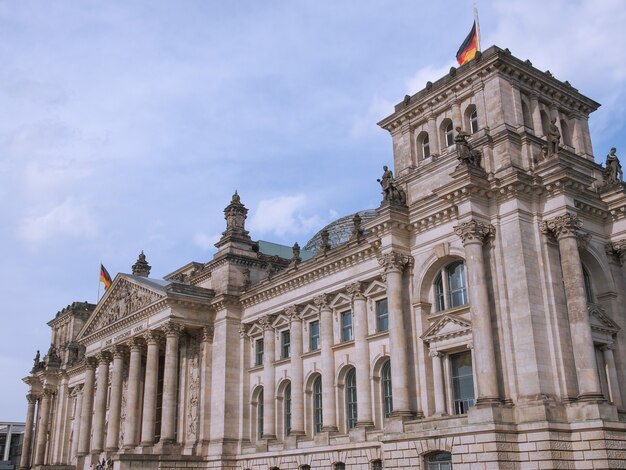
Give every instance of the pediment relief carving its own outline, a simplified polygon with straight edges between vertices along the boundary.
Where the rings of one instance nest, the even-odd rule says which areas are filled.
[[[425,342],[429,343],[463,335],[470,334],[472,330],[471,323],[457,316],[446,314],[440,318],[432,325],[431,325],[421,337]]]
[[[616,334],[620,329],[620,328],[606,313],[603,308],[597,305],[589,305],[588,308],[590,323],[592,331],[595,331],[612,335]]]
[[[124,278],[120,278],[107,294],[103,301],[96,309],[92,317],[84,329],[81,335],[83,337],[93,333],[124,318],[141,309],[164,298],[165,294],[160,294],[148,288],[130,281]]]

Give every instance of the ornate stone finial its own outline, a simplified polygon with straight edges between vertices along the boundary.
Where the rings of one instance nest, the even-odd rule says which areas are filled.
[[[299,243],[295,242],[292,248],[292,253],[293,253],[291,261],[289,266],[292,267],[296,267],[300,264],[302,260],[300,256],[300,248]]]
[[[404,107],[406,107],[410,104],[411,98],[411,96],[407,94],[404,98],[403,101]]]
[[[331,248],[331,246],[329,240],[329,234],[328,230],[325,229],[320,232],[321,242],[320,252],[318,253],[325,255]]]
[[[540,225],[541,232],[548,235],[554,235],[558,239],[569,237],[577,237],[578,234],[583,225],[582,221],[575,215],[568,213],[543,222]]]
[[[320,310],[324,310],[329,309],[329,304],[328,306],[329,301],[328,296],[325,294],[321,294],[313,299],[315,304],[319,311]]]
[[[385,165],[383,168],[383,173],[382,178],[377,180],[381,185],[383,192],[383,202],[388,202],[406,205],[406,194],[403,189],[397,186],[394,180],[392,171]]]
[[[455,141],[457,154],[457,158],[461,164],[477,168],[482,168],[481,165],[482,154],[479,150],[473,149],[469,142],[467,141],[468,133],[462,130],[462,128],[457,126],[456,131]]]
[[[378,260],[379,264],[383,266],[385,274],[391,272],[402,272],[409,263],[409,256],[403,254],[398,252],[391,252],[382,255]]]
[[[352,219],[353,224],[352,231],[350,239],[350,241],[357,241],[357,242],[361,240],[363,236],[363,229],[361,228],[362,220],[362,219],[357,212]]]
[[[224,210],[225,217],[227,224],[225,235],[235,233],[248,236],[245,230],[245,221],[247,217],[248,210],[241,202],[237,190],[233,195],[230,203]]]
[[[350,296],[351,296],[354,301],[356,299],[361,300],[365,300],[365,296],[363,295],[364,285],[362,282],[356,282],[349,284],[347,287],[347,291]]]
[[[151,267],[146,260],[146,256],[142,250],[138,257],[137,261],[132,267],[132,274],[138,276],[144,277],[148,277],[151,271]]]
[[[473,220],[459,224],[453,228],[456,235],[460,237],[464,246],[468,243],[483,243],[488,238],[494,236],[495,230],[491,224],[487,224]]]
[[[617,185],[624,183],[622,165],[621,167],[620,161],[616,153],[616,149],[614,146],[606,157],[604,175],[604,186]]]
[[[265,270],[267,275],[267,279],[270,280],[275,272],[275,268],[272,262],[271,261],[267,261],[265,266]]]

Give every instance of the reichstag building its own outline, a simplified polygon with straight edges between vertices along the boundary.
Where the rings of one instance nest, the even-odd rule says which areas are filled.
[[[494,46],[396,105],[393,113],[378,124],[391,135],[394,163],[380,172],[381,205],[343,218],[321,229],[307,245],[288,247],[252,239],[246,228],[245,198],[235,193],[224,211],[225,228],[212,261],[187,263],[162,279],[150,278],[150,265],[142,252],[129,274],[118,274],[97,305],[75,302],[58,312],[50,322],[52,344],[24,380],[29,386],[21,468],[145,470],[221,469],[236,470],[451,469],[626,468],[626,189],[615,149],[607,157],[606,166],[595,163],[587,118],[600,105],[564,82],[499,48]],[[595,149],[602,160],[609,149]]]

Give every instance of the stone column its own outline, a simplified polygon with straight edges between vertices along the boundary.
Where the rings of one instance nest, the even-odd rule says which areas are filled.
[[[80,431],[82,403],[83,399],[82,385],[78,385],[74,390],[72,395],[75,397],[76,403],[74,411],[73,421],[72,428],[72,435],[73,433],[71,444],[70,455],[69,453],[70,462],[77,456]]]
[[[540,137],[544,137],[543,124],[542,126],[541,114],[538,100],[538,96],[536,92],[532,92],[530,95],[530,99],[532,119],[534,130],[535,136]]]
[[[12,436],[13,428],[12,430],[13,425],[12,424],[8,424],[6,435],[4,452],[3,459],[4,461],[8,461],[10,456],[11,444]]]
[[[464,130],[466,130],[462,117],[460,108],[460,104],[457,99],[453,99],[450,103],[451,103],[452,118],[453,123],[453,127],[456,131],[456,127],[460,127]]]
[[[141,446],[149,446],[154,445],[156,416],[156,404],[158,377],[159,355],[159,345],[160,333],[155,330],[150,330],[143,337],[147,345],[147,353],[142,416],[141,441]]]
[[[137,446],[138,442],[138,435],[139,417],[141,386],[141,371],[142,343],[138,337],[134,337],[129,340],[127,345],[130,349],[130,354],[127,393],[127,411],[126,415],[123,443],[124,448],[131,448]],[[165,390],[164,392],[164,400],[165,398]]]
[[[442,358],[443,354],[440,352],[432,349],[429,353],[432,360],[434,397],[435,399],[435,415],[440,416],[446,414],[445,397],[444,388],[445,390],[442,368]]]
[[[333,327],[332,312],[328,304],[328,300],[326,295],[320,295],[313,300],[319,310],[320,320],[321,359],[322,365],[322,392],[323,414],[322,418],[323,424],[322,430],[330,432],[337,431],[336,416],[335,375],[335,368],[334,353],[332,349],[333,343]]]
[[[622,403],[621,392],[619,384],[613,352],[614,346],[613,344],[607,344],[602,348],[607,375],[610,392],[610,398],[614,405],[621,409],[622,407]]]
[[[472,219],[454,227],[454,231],[461,239],[465,249],[466,258],[465,263],[468,280],[469,300],[471,309],[470,313],[472,326],[473,343],[475,347],[475,355],[476,361],[471,366],[476,369],[479,380],[477,384],[476,398],[476,404],[499,402],[495,355],[491,323],[490,307],[488,295],[487,277],[483,252],[483,243],[489,237],[493,236],[494,229],[491,225],[485,224]]]
[[[407,351],[407,333],[405,329],[403,306],[402,272],[410,261],[409,257],[397,252],[392,252],[383,255],[378,262],[384,267],[384,277],[387,289],[389,324],[389,342],[392,379],[393,411],[392,416],[412,416],[409,397],[409,355]]]
[[[109,362],[111,358],[109,353],[103,352],[97,356],[98,361],[97,384],[95,402],[95,410],[93,420],[93,431],[91,449],[91,453],[98,453],[104,450],[104,430],[108,390],[109,370]]]
[[[305,435],[304,420],[304,401],[303,378],[303,364],[301,356],[303,352],[302,321],[296,306],[291,306],[286,309],[286,313],[290,320],[290,342],[291,388],[292,392],[291,399],[291,406],[292,424],[291,435]]]
[[[182,326],[174,323],[170,323],[165,327],[166,343],[163,394],[161,438],[161,442],[168,444],[174,443],[176,438],[176,419],[177,395],[178,373],[179,351],[179,337],[182,330]]]
[[[275,354],[275,331],[272,325],[275,316],[267,315],[260,320],[260,324],[264,332],[263,366],[264,400],[263,434],[262,439],[276,439],[275,420],[275,372],[274,368]]]
[[[428,125],[429,143],[430,151],[431,155],[440,155],[440,145],[439,140],[440,134],[438,131],[436,123],[435,115],[431,114],[428,118]]]
[[[122,390],[123,374],[125,350],[120,346],[115,346],[113,353],[113,368],[111,384],[109,415],[106,440],[106,451],[114,451],[118,449],[119,441],[120,423],[120,419],[122,399]],[[133,413],[129,413],[130,417]]]
[[[48,430],[50,414],[50,408],[53,392],[49,389],[44,389],[41,401],[41,415],[36,439],[35,456],[33,466],[42,466],[45,462],[45,453],[48,440]]]
[[[210,439],[211,417],[211,403],[212,389],[211,385],[212,371],[212,364],[213,360],[212,356],[214,336],[214,326],[210,325],[203,328],[202,335],[202,365],[200,374],[201,382],[200,415],[200,421],[199,440],[203,447],[208,446]],[[241,375],[249,380],[249,375],[247,371],[246,362],[242,360]],[[243,399],[241,405],[245,407]],[[249,411],[249,406],[245,408]],[[246,359],[250,356],[245,356]]]
[[[354,333],[356,364],[357,398],[358,421],[357,425],[361,427],[374,426],[373,418],[370,379],[371,381],[370,357],[369,344],[367,340],[368,331],[366,299],[362,292],[363,286],[361,282],[356,282],[347,287],[348,293],[352,296]]]
[[[588,312],[582,267],[578,247],[578,236],[582,223],[576,215],[566,214],[544,222],[541,228],[543,233],[554,235],[558,241],[563,279],[574,355],[574,363],[576,368],[579,392],[579,400],[587,401],[594,400],[604,400],[597,372],[596,358]]]
[[[78,455],[83,456],[89,453],[89,446],[90,442],[94,395],[94,394],[96,359],[90,356],[86,361],[85,382],[83,388],[83,395],[80,426],[80,432],[78,450]]]
[[[35,395],[29,392],[26,396],[28,402],[24,433],[20,463],[20,469],[26,469],[30,467],[31,453],[32,437],[34,425],[35,407],[37,399]]]

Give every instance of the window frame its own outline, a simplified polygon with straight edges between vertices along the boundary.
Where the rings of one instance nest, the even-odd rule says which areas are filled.
[[[391,363],[389,359],[382,365],[381,371],[381,391],[383,410],[383,417],[387,418],[391,417],[393,410],[392,376],[391,373]]]
[[[263,439],[264,419],[264,390],[262,387],[258,394],[257,399],[257,439]]]
[[[349,430],[356,428],[358,420],[358,401],[356,377],[356,369],[352,367],[346,372],[345,381],[345,395],[346,417],[346,429]]]
[[[376,328],[377,333],[385,332],[389,330],[389,314],[388,297],[383,298],[375,301]],[[383,305],[383,301],[385,306],[385,312],[381,312],[380,306]],[[380,326],[384,323],[384,327]]]
[[[290,357],[290,331],[291,330],[288,329],[281,331],[281,359],[286,359]]]
[[[318,433],[322,431],[323,425],[323,397],[322,378],[320,374],[314,379],[312,388],[313,406],[313,429],[314,433]]]
[[[263,338],[259,338],[255,340],[255,350],[254,357],[255,355],[254,365],[255,367],[264,365],[263,364],[264,356],[264,340]]]
[[[353,316],[351,310],[347,310],[340,313],[340,328],[341,342],[347,342],[353,340]]]
[[[452,121],[451,121],[443,128],[444,134],[444,141],[447,147],[454,145],[454,126]]]
[[[452,410],[454,415],[463,415],[467,414],[468,408],[475,405],[476,397],[476,391],[474,385],[474,379],[473,375],[474,371],[473,362],[471,351],[460,351],[456,352],[448,353],[451,392]],[[469,374],[459,375],[455,375],[455,360],[462,357],[465,358],[469,358],[470,371]],[[462,383],[467,383],[468,380],[470,385],[471,383],[472,396],[461,396],[459,395]]]
[[[292,425],[291,416],[292,412],[291,387],[291,381],[285,387],[283,394],[283,400],[284,422],[284,435],[287,436],[291,433]]]
[[[478,116],[477,110],[474,106],[474,108],[468,116],[469,122],[469,126],[470,134],[472,134],[476,133],[479,129]]]
[[[309,351],[315,351],[319,350],[321,345],[320,340],[320,324],[319,320],[313,320],[309,322]],[[315,329],[315,334],[314,332]]]
[[[443,266],[438,272],[433,281],[433,302],[436,312],[442,312],[451,309],[463,307],[469,304],[466,266],[464,260],[455,260]],[[462,267],[459,276],[461,287],[456,287],[451,284],[456,279],[452,276],[454,267],[455,271],[458,266]],[[456,295],[461,297],[461,303],[455,300]]]

